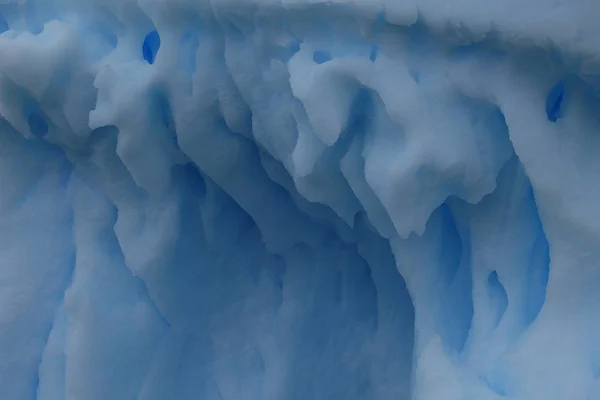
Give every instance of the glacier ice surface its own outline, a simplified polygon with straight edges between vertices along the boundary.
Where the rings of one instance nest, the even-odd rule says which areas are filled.
[[[479,400],[592,400],[600,398],[600,39],[600,3],[595,0],[1,0],[0,5],[0,398],[8,400],[194,400],[348,400],[352,399]]]

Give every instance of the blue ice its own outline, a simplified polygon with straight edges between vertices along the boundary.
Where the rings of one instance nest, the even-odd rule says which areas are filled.
[[[0,400],[388,400],[555,400],[600,398],[600,157],[600,30],[598,1],[395,0],[354,1],[196,0],[7,0],[0,4]]]

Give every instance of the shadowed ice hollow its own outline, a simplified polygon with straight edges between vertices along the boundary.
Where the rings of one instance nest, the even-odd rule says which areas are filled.
[[[591,0],[0,0],[0,400],[597,400],[600,393],[600,2]]]

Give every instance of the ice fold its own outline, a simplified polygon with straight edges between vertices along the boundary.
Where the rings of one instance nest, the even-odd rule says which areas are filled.
[[[263,0],[110,0],[4,0],[0,10],[0,398],[53,400],[282,399],[548,400],[594,399],[600,396],[600,294],[599,134],[600,4],[594,1],[358,0],[349,1]]]

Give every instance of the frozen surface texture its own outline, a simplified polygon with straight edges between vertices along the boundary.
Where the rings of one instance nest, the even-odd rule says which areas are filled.
[[[598,400],[600,394],[600,4],[596,0],[21,0],[0,0],[0,398],[4,400],[339,400]]]

